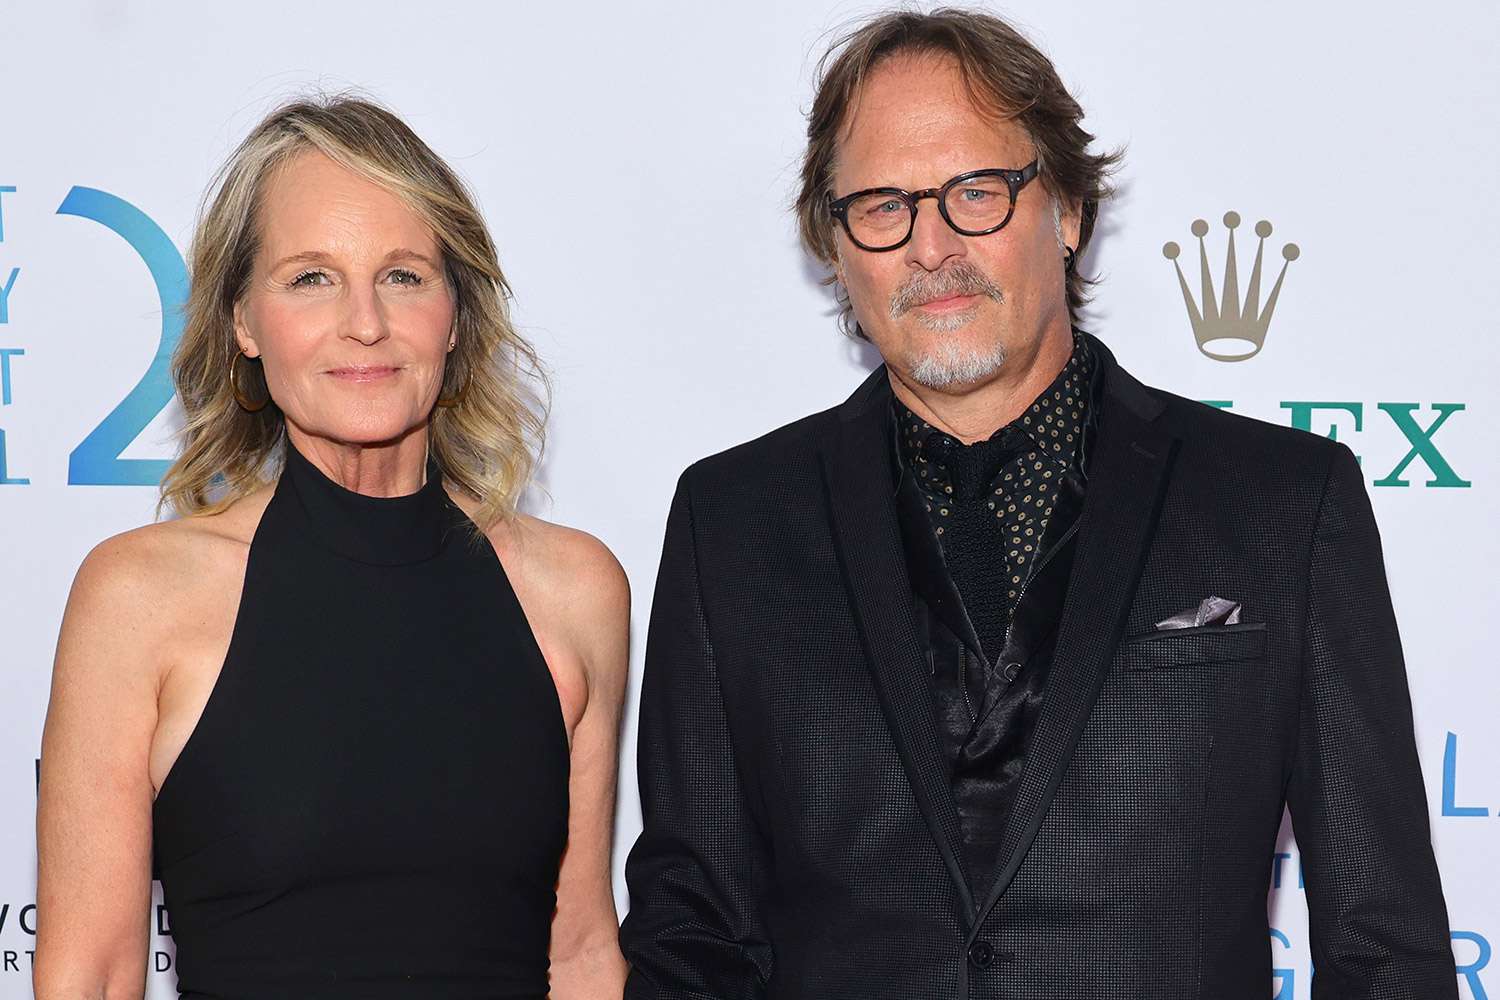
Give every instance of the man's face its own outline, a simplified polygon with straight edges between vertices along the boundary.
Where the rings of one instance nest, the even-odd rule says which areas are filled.
[[[835,223],[836,275],[846,289],[857,321],[899,379],[959,394],[995,379],[1009,358],[1023,363],[1034,356],[1048,330],[1067,330],[1064,254],[1060,240],[1076,247],[1078,214],[1066,206],[1060,212],[1038,179],[1021,190],[1010,222],[999,232],[977,237],[961,236],[942,219],[935,199],[921,200],[910,242],[896,250],[870,253],[852,244],[842,226]],[[970,99],[956,62],[943,55],[898,55],[878,64],[865,83],[839,149],[833,177],[835,198],[872,187],[936,188],[960,173],[987,168],[1021,169],[1035,158],[1035,150],[1021,126],[981,113]]]

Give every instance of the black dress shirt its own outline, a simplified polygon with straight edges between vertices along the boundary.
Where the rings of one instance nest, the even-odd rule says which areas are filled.
[[[966,445],[922,420],[892,397],[898,476],[897,503],[919,622],[924,626],[936,708],[962,825],[970,879],[980,891],[987,887],[1011,803],[1024,766],[1026,741],[1041,710],[1054,637],[1071,565],[1071,542],[1083,501],[1088,448],[1097,411],[1096,363],[1086,340],[1075,331],[1072,352],[1063,369],[1021,415],[983,441]]]

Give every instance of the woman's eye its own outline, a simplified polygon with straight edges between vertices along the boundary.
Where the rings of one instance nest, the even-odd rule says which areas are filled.
[[[398,269],[390,272],[389,277],[392,282],[397,284],[418,285],[422,283],[421,277],[412,271],[404,269]]]
[[[293,287],[309,287],[328,283],[327,275],[319,270],[309,270],[299,274],[289,283]]]

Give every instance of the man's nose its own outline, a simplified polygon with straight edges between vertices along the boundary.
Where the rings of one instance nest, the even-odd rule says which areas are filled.
[[[906,247],[907,262],[916,264],[928,271],[937,271],[951,258],[963,256],[966,251],[964,240],[947,222],[940,214],[937,198],[925,198],[918,201],[911,238]]]

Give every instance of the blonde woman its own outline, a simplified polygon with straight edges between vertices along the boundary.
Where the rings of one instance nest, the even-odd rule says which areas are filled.
[[[187,325],[173,368],[187,420],[183,452],[162,483],[163,500],[183,516],[104,541],[80,568],[64,618],[43,745],[38,827],[39,915],[34,981],[38,999],[143,995],[152,871],[164,882],[183,996],[605,998],[623,990],[609,867],[617,729],[626,672],[629,596],[622,569],[596,539],[516,512],[542,426],[525,386],[535,357],[510,324],[495,248],[471,197],[445,163],[391,113],[358,99],[295,102],[264,119],[231,157],[194,237]]]

